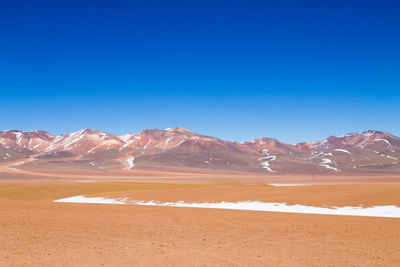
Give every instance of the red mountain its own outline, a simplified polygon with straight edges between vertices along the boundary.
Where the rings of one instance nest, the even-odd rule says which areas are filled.
[[[38,166],[45,163],[50,163],[55,169],[61,165],[73,168],[104,168],[127,169],[135,168],[152,169],[182,168],[219,169],[252,172],[262,172],[269,174],[400,174],[400,138],[386,132],[368,130],[362,133],[352,133],[338,137],[332,136],[326,139],[313,143],[287,144],[271,138],[261,138],[242,143],[222,140],[217,138],[198,134],[183,128],[169,128],[164,130],[154,129],[142,131],[136,134],[128,134],[119,136],[96,130],[84,129],[73,133],[54,136],[46,131],[34,131],[26,132],[14,130],[0,132],[0,162],[11,162],[21,158],[28,157],[34,160],[20,167],[25,167],[31,164]]]

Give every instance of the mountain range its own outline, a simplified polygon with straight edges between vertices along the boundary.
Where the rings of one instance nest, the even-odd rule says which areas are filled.
[[[54,135],[42,130],[29,131],[9,130],[0,132],[0,164],[8,164],[19,161],[15,168],[39,168],[101,170],[121,170],[143,169],[166,170],[170,169],[181,170],[220,170],[261,173],[268,175],[301,175],[305,174],[314,175],[322,174],[349,175],[391,175],[400,174],[400,138],[387,132],[371,130],[360,133],[351,133],[337,137],[333,136],[317,142],[306,142],[295,144],[288,144],[272,138],[260,138],[245,142],[233,142],[195,133],[183,128],[176,127],[163,130],[155,129],[144,130],[136,134],[127,134],[120,136],[92,129],[83,129],[74,133]]]

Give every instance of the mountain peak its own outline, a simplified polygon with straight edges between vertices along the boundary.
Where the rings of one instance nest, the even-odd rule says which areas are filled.
[[[164,129],[165,131],[174,132],[182,132],[193,133],[193,132],[187,129],[180,127],[171,127],[173,128],[168,128]]]
[[[82,129],[72,133],[69,135],[77,135],[94,134],[106,134],[108,133],[104,132],[98,130],[86,128],[82,128]]]

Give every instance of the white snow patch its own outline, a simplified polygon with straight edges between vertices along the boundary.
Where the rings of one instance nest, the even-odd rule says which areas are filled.
[[[144,147],[144,149],[148,149],[146,148],[151,144],[151,140],[150,139]]]
[[[172,140],[173,137],[168,137],[164,144],[163,143],[163,148],[166,148],[171,140]]]
[[[90,198],[82,195],[80,196],[76,196],[62,199],[56,200],[53,202],[73,203],[82,203],[101,204],[128,204],[127,201],[128,200],[123,199],[119,200],[119,199],[106,198],[100,197],[92,197]]]
[[[378,138],[373,141],[377,142],[375,141],[381,141],[386,142],[389,146],[393,146],[392,145],[389,141],[385,139],[380,139]]]
[[[385,157],[396,160],[397,160],[399,159],[392,156],[382,153],[374,151],[375,152],[379,154],[380,156]]]
[[[126,142],[119,150],[122,151],[122,149],[130,145],[134,142],[141,139],[141,136],[134,136],[134,137],[132,140],[128,141],[127,143],[125,139],[125,143]]]
[[[333,156],[333,154],[331,153],[327,153],[321,152],[319,153],[314,155],[314,154],[310,157],[307,159],[310,160],[322,157],[329,156]]]
[[[368,131],[364,133],[361,134],[363,135],[365,139],[369,139],[374,133],[375,135],[375,131]]]
[[[393,157],[389,155],[385,155],[386,157],[391,159],[398,160],[398,158]]]
[[[20,147],[21,145],[21,140],[23,136],[24,135],[20,132],[13,132],[13,133],[16,137],[16,142]]]
[[[58,135],[41,154],[52,151],[55,147],[54,147],[56,143],[57,143],[61,140],[63,139],[63,135]]]
[[[335,165],[335,163],[331,160],[327,158],[321,158],[321,161],[319,165],[324,167],[328,169],[332,169],[332,170],[340,172],[340,170],[335,167],[331,166],[331,165]]]
[[[127,162],[129,166],[128,169],[132,169],[135,165],[134,163],[135,157],[132,157],[125,160],[125,162]]]
[[[144,201],[131,200],[126,198],[119,198],[87,197],[82,195],[56,200],[53,202],[72,203],[107,204],[128,205],[153,206],[198,208],[224,209],[235,210],[265,211],[270,212],[300,213],[305,214],[343,215],[356,216],[383,217],[400,218],[400,208],[394,205],[378,206],[367,207],[365,208],[360,206],[356,207],[351,206],[339,207],[321,207],[309,206],[297,204],[293,205],[289,205],[285,203],[266,202],[254,201],[231,202],[201,203],[185,203],[184,201],[172,202]]]
[[[361,134],[364,138],[364,140],[357,146],[362,148],[366,147],[362,144],[365,144],[374,133],[375,135],[375,131],[369,131]]]
[[[297,186],[312,186],[312,184],[289,184],[275,183],[271,183],[267,185],[278,187],[285,187],[290,186],[288,187]]]
[[[323,145],[327,143],[328,141],[329,140],[325,139],[323,140],[319,143],[312,145],[311,148],[316,148]]]
[[[261,166],[265,169],[270,172],[276,173],[277,171],[271,169],[270,166],[270,161],[272,161],[276,160],[277,156],[275,155],[269,155],[268,150],[264,148],[263,153],[267,156],[257,159],[264,162],[261,162]]]
[[[310,158],[309,156],[308,160],[319,159],[320,161],[319,165],[328,169],[329,169],[340,172],[340,170],[335,167],[331,166],[337,164],[330,159],[328,158],[324,158],[322,157],[333,156],[333,154],[331,153],[327,153],[321,152],[319,153],[314,155],[314,153]]]
[[[170,148],[174,148],[179,146],[187,140],[182,140],[176,144]]]
[[[278,157],[275,155],[271,155],[273,156],[262,157],[264,158],[259,158],[259,160],[264,160],[271,161],[276,159]]]
[[[104,145],[105,144],[101,143],[100,144],[91,149],[87,151],[87,153],[91,153],[100,147]]]
[[[25,163],[26,162],[21,162],[17,163],[11,166],[12,167],[8,166],[7,168],[14,171],[22,171],[19,169],[13,168],[13,167],[21,165]]]
[[[64,149],[68,148],[72,145],[76,143],[82,139],[85,135],[85,130],[83,129],[79,131],[71,134],[69,136],[64,142],[64,143],[68,143],[63,146]]]
[[[133,135],[134,134],[128,133],[127,134],[119,136],[118,136],[123,142],[127,142]]]
[[[334,151],[343,152],[349,154],[353,154],[347,150],[343,149],[334,149]]]
[[[372,164],[364,164],[356,166],[353,167],[355,168],[361,167],[374,166],[381,166],[385,164],[382,163],[376,163]]]

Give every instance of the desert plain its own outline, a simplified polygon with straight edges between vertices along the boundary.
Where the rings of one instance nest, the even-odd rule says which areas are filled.
[[[178,207],[69,203],[58,203],[54,200],[81,195],[89,197],[124,198],[147,201],[221,202],[260,201],[326,207],[400,205],[400,177],[300,176],[286,176],[282,177],[237,173],[189,173],[167,172],[163,173],[137,170],[99,173],[53,172],[18,171],[2,168],[0,180],[0,266],[397,266],[400,261],[400,218],[391,218],[291,213]],[[277,184],[293,184],[296,186],[273,186]]]

